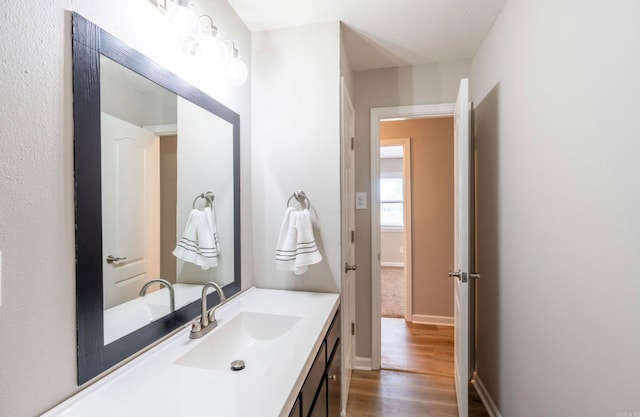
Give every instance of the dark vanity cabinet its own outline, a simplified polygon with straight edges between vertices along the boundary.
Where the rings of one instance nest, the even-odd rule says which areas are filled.
[[[331,325],[315,357],[314,361],[289,417],[339,417],[341,405],[341,349],[340,336],[341,332],[340,311],[338,311],[334,317]]]
[[[328,417],[336,417],[340,416],[341,408],[341,348],[340,339],[338,339],[333,354],[330,358],[327,367],[327,407]]]

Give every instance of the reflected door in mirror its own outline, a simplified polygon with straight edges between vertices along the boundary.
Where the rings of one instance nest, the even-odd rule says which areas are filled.
[[[103,248],[104,308],[110,308],[138,297],[141,287],[149,280],[159,277],[158,263],[159,255],[159,169],[158,165],[159,137],[148,131],[102,112],[102,172]]]

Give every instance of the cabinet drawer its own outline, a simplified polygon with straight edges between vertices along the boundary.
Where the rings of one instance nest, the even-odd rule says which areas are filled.
[[[335,346],[337,342],[341,335],[341,317],[340,310],[338,310],[329,329],[326,337],[327,347],[327,356],[330,356],[333,352]]]
[[[327,358],[326,351],[326,344],[324,340],[315,359],[304,384],[301,391],[303,416],[308,416],[313,403],[321,383],[324,382],[324,378],[326,367],[326,362]]]

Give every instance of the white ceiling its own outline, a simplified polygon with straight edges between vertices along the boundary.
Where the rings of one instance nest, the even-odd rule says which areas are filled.
[[[468,59],[473,56],[507,0],[227,0],[251,31],[260,31],[340,20],[344,23],[344,36],[353,71],[402,66],[426,64],[435,62]]]

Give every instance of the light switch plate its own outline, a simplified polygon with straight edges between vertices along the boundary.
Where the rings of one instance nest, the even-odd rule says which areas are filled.
[[[356,192],[355,195],[356,197],[355,208],[358,209],[362,210],[367,209],[367,192]]]

